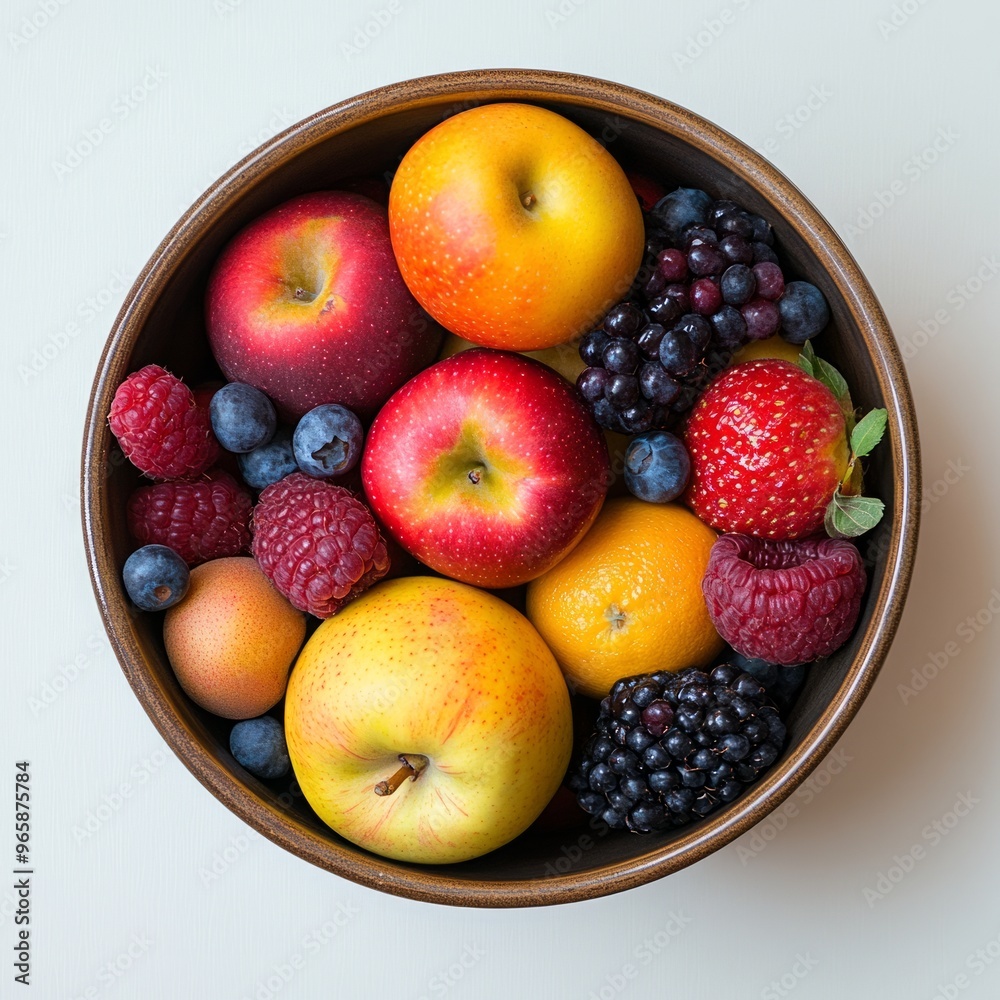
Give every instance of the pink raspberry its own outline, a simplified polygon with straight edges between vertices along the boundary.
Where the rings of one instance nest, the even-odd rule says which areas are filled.
[[[778,541],[741,534],[722,535],[714,544],[702,585],[709,613],[720,635],[739,653],[775,664],[791,665],[808,662],[831,654],[848,640],[857,622],[867,577],[858,549],[844,539],[814,538],[791,541]]]
[[[389,571],[389,559],[385,543],[369,509],[347,489],[296,471],[264,489],[253,512],[253,554],[264,573],[293,606],[321,618],[330,617],[346,603],[383,577]]]
[[[171,480],[195,477],[206,471],[219,457],[219,446],[212,431],[207,407],[198,404],[192,391],[178,378],[157,365],[148,365],[128,377],[117,389],[109,412],[109,424],[125,455],[146,476],[155,480]]]
[[[172,548],[191,566],[216,558],[238,555],[248,549],[250,542],[251,497],[230,475],[221,470],[215,470],[202,480],[166,482],[139,488],[130,497],[127,507],[127,519],[130,532],[142,544],[161,544]]]

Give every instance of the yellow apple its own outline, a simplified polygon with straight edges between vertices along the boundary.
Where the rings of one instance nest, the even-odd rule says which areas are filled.
[[[573,341],[538,350],[518,352],[542,363],[556,371],[570,382],[575,385],[578,377],[587,367],[580,357],[578,348],[579,340]],[[471,341],[449,333],[445,337],[439,357],[439,361],[478,346]]]
[[[802,349],[800,345],[794,345],[785,340],[778,334],[762,340],[750,341],[734,353],[730,363],[730,367],[747,361],[765,359],[778,359],[796,363]]]
[[[409,577],[379,583],[323,623],[306,644],[294,668],[286,696],[285,725],[290,759],[305,797],[322,820],[343,837],[372,852],[398,860],[438,864],[465,861],[498,848],[524,831],[540,814],[561,783],[571,753],[572,723],[568,691],[553,655],[527,619],[499,598],[456,581],[427,577]]]
[[[645,240],[641,208],[626,175],[612,155],[589,134],[561,115],[530,104],[502,103],[474,108],[449,118],[421,137],[402,159],[390,189],[389,216],[393,248],[404,280],[421,305],[445,328],[479,345],[518,351],[553,347],[584,333],[625,295],[641,264]]]

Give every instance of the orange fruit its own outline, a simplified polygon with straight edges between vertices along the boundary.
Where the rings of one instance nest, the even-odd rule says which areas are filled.
[[[572,690],[602,699],[618,679],[636,674],[706,665],[724,646],[710,619],[701,585],[716,533],[680,504],[652,504],[630,497],[610,500],[581,542],[559,563],[527,586],[527,615],[555,655]]]

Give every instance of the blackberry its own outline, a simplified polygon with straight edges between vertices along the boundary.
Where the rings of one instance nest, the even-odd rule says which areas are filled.
[[[797,345],[819,333],[831,316],[821,292],[808,282],[787,282],[773,245],[775,239],[769,221],[729,200],[713,201],[709,194],[694,188],[679,188],[666,195],[644,215],[646,230],[645,259],[629,296],[608,311],[599,329],[587,333],[580,342],[580,356],[589,368],[579,377],[578,386],[597,422],[606,429],[632,434],[675,429],[712,379],[730,364],[733,354],[750,341],[764,339],[778,333]],[[639,394],[632,392],[637,375]],[[664,379],[652,374],[661,368]]]
[[[601,816],[608,826],[644,833],[680,827],[701,819],[734,800],[778,759],[786,737],[785,727],[763,683],[733,663],[722,663],[708,672],[692,668],[675,673],[663,672],[619,680],[601,704],[599,718],[568,781],[581,807],[588,813]]]

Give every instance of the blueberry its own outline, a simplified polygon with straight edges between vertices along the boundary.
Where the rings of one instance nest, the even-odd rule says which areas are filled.
[[[651,210],[651,215],[673,242],[679,239],[685,227],[693,223],[702,223],[706,221],[707,213],[712,203],[711,197],[703,191],[691,188],[678,188],[662,198]]]
[[[178,603],[187,593],[189,582],[189,569],[183,558],[172,549],[164,545],[150,544],[137,549],[127,559],[123,568],[123,583],[130,598],[141,610],[156,611],[164,610]]]
[[[649,301],[648,311],[652,319],[663,328],[670,326],[679,319],[683,312],[682,303],[677,295],[666,290],[662,293]],[[642,332],[639,339],[640,347],[642,346]],[[685,287],[685,300],[687,297],[687,291]]]
[[[638,336],[636,342],[643,356],[651,361],[658,358],[659,346],[666,329],[661,323],[650,323],[643,327]]]
[[[752,247],[753,259],[754,263],[769,262],[779,264],[778,256],[769,245],[763,242],[753,242]]]
[[[729,262],[747,265],[753,264],[754,259],[753,250],[751,244],[740,236],[728,235],[720,241],[719,248]]]
[[[672,283],[685,281],[688,276],[687,262],[684,253],[680,250],[671,248],[663,250],[657,255],[657,273],[663,277],[664,281]]]
[[[741,306],[752,298],[756,290],[756,279],[752,270],[744,264],[732,264],[724,272],[720,280],[720,288],[724,302],[732,306]]]
[[[633,374],[639,362],[639,348],[633,341],[619,337],[611,340],[604,349],[602,356],[604,367],[613,373],[626,374]]]
[[[599,792],[607,792],[617,786],[617,778],[607,763],[600,763],[593,768],[589,775],[589,783],[592,790]]]
[[[740,311],[747,325],[747,335],[752,340],[759,340],[766,339],[778,332],[781,323],[780,308],[775,303],[762,298],[758,297],[751,300],[742,306]]]
[[[738,733],[728,733],[720,738],[717,745],[722,754],[723,759],[730,762],[737,762],[746,757],[751,751],[751,742],[745,735]]]
[[[613,829],[625,827],[625,818],[623,814],[609,807],[601,813],[601,818],[608,827]]]
[[[649,786],[654,792],[661,793],[667,792],[678,787],[680,783],[678,776],[673,770],[665,768],[653,771],[649,776],[648,781]]]
[[[261,490],[299,469],[293,452],[291,431],[280,427],[270,441],[248,453],[238,455],[238,462],[244,481],[253,488]]]
[[[688,375],[698,364],[698,353],[690,338],[681,330],[676,328],[668,331],[661,340],[659,351],[659,360],[664,369],[671,375],[679,376]]]
[[[676,324],[675,329],[680,331],[686,335],[694,347],[696,353],[700,358],[704,353],[711,339],[712,333],[712,328],[709,322],[704,316],[692,313],[685,316]]]
[[[606,800],[604,796],[598,793],[590,791],[584,791],[579,794],[577,799],[578,803],[583,810],[589,814],[593,815],[599,813],[606,808]]]
[[[236,453],[246,453],[268,442],[274,435],[277,423],[276,412],[269,398],[261,391],[245,383],[231,382],[219,389],[211,398],[209,409],[213,432],[224,449]]]
[[[639,832],[650,832],[662,826],[665,820],[664,807],[657,803],[644,802],[634,808],[629,815],[629,825]]]
[[[655,738],[645,729],[641,727],[636,727],[630,731],[626,739],[626,746],[639,755],[655,742]]]
[[[230,733],[230,749],[235,759],[247,770],[261,778],[269,780],[280,778],[289,772],[290,762],[282,724],[275,718],[267,715],[237,722]]]
[[[624,432],[624,428],[619,417],[618,412],[610,402],[605,398],[601,398],[592,404],[592,413],[599,426],[608,430],[619,432]]]
[[[748,239],[754,236],[754,226],[752,220],[743,212],[738,210],[724,214],[715,221],[715,230],[722,235],[733,235]]]
[[[658,406],[666,406],[673,402],[680,391],[681,385],[665,372],[661,365],[657,362],[651,362],[644,365],[640,371],[639,378],[639,385],[642,395],[652,403]]]
[[[636,435],[645,433],[652,428],[655,417],[655,412],[645,399],[639,399],[636,403],[621,412],[620,418],[626,433]]]
[[[614,307],[606,316],[603,323],[604,330],[614,337],[632,337],[644,323],[644,317],[642,311],[635,305],[629,302],[625,302]]]
[[[644,751],[642,757],[642,761],[645,766],[653,771],[667,767],[671,763],[672,759],[665,749],[658,744],[653,744]]]
[[[581,358],[588,366],[595,367],[602,365],[602,357],[604,349],[611,340],[603,330],[595,330],[584,335],[580,342],[579,351]]]
[[[747,657],[735,651],[729,658],[732,668],[748,674],[766,688],[770,687],[777,679],[780,668],[761,659]],[[724,682],[731,683],[738,674]]]
[[[591,403],[595,402],[604,395],[610,376],[604,368],[587,367],[579,376],[577,380],[577,387],[584,399]]]
[[[682,234],[683,243],[688,252],[694,246],[700,244],[715,247],[718,243],[718,236],[715,230],[703,225],[693,224],[685,228]]]
[[[791,281],[785,287],[785,291],[778,303],[781,320],[783,338],[792,344],[802,344],[821,332],[830,320],[830,312],[822,292],[813,284],[802,281]]]
[[[652,431],[636,437],[630,442],[626,451],[624,472],[626,485],[630,492],[639,499],[656,503],[668,503],[682,494],[687,485],[690,474],[690,459],[682,442],[674,435],[665,431]]]
[[[318,478],[327,478],[345,473],[354,467],[360,458],[364,436],[360,420],[353,412],[338,404],[332,403],[318,406],[306,413],[295,428],[292,444],[298,467],[308,475]]]
[[[747,338],[747,329],[746,322],[738,309],[729,305],[724,305],[710,319],[715,337],[720,346],[729,350],[735,350],[744,344]]]
[[[722,251],[716,246],[706,243],[697,243],[691,247],[687,258],[690,271],[700,277],[720,274],[725,268],[728,262]]]
[[[609,377],[605,383],[604,396],[616,409],[621,410],[630,407],[635,404],[639,396],[639,390],[637,378],[633,375],[615,374]]]

